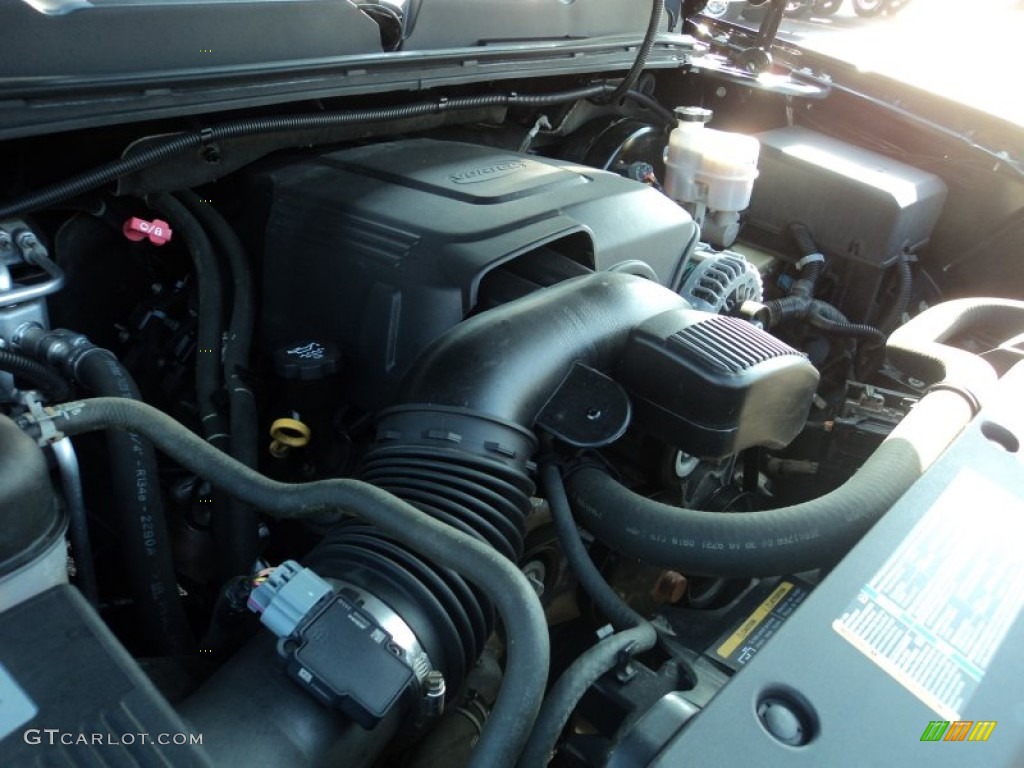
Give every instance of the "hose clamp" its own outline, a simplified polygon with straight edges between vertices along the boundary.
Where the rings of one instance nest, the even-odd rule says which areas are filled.
[[[382,628],[390,634],[392,639],[391,651],[411,668],[425,694],[435,696],[439,686],[436,679],[436,671],[428,654],[412,629],[399,614],[388,605],[371,593],[360,587],[349,582],[325,576],[325,580],[337,587],[339,593],[355,601],[359,608],[372,616]]]
[[[68,436],[55,426],[58,421],[79,415],[87,406],[87,401],[75,401],[44,407],[38,400],[25,402],[29,412],[20,416],[16,421],[20,427],[36,440],[41,448],[60,440]]]
[[[30,416],[29,423],[37,427],[39,433],[36,440],[40,447],[50,445],[64,439],[65,435],[57,428],[54,422],[60,416],[46,410],[39,399],[32,393],[26,393],[23,398],[23,402],[27,406]]]
[[[802,270],[806,265],[814,263],[825,263],[825,258],[823,254],[819,252],[815,252],[806,255],[796,262],[795,266],[796,266],[798,270]]]

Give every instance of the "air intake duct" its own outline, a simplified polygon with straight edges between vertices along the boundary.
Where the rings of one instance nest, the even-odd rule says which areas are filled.
[[[384,411],[378,419],[376,444],[366,457],[359,478],[388,491],[446,523],[485,542],[513,562],[522,556],[525,521],[534,489],[527,467],[537,445],[531,426],[576,362],[601,370],[610,370],[622,353],[632,328],[653,316],[685,305],[680,297],[656,283],[628,274],[596,273],[563,282],[481,314],[458,325],[426,350],[402,385],[401,404]],[[435,667],[443,672],[450,690],[459,686],[494,628],[493,607],[474,587],[450,571],[435,566],[372,527],[354,522],[337,525],[307,559],[305,564],[321,575],[350,585],[378,599],[410,626]]]

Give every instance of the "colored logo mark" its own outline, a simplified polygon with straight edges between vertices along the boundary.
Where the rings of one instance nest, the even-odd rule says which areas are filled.
[[[984,742],[988,740],[997,724],[997,721],[930,721],[919,741],[955,741],[959,742],[968,741]]]

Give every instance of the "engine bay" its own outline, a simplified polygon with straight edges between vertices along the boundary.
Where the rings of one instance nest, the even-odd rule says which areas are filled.
[[[1024,290],[1012,255],[990,246],[968,268],[956,261],[966,224],[1020,244],[1020,217],[970,203],[990,169],[964,149],[910,152],[922,138],[905,126],[886,141],[855,140],[843,97],[795,110],[792,97],[724,86],[712,76],[658,72],[609,102],[611,86],[537,80],[496,95],[483,84],[425,102],[379,94],[303,112],[246,113],[196,128],[185,120],[87,130],[8,143],[0,182],[0,468],[0,614],[1,748],[19,766],[36,758],[28,732],[202,734],[201,740],[118,742],[139,764],[240,766],[635,765],[734,764],[718,746],[735,738],[774,763],[838,763],[830,688],[773,683],[770,672],[833,642],[907,699],[908,718],[968,720],[971,697],[1006,670],[1019,610],[960,606],[986,632],[984,653],[928,623],[933,642],[902,634],[905,643],[952,647],[943,673],[886,659],[889,647],[855,621],[857,591],[912,539],[937,497],[920,490],[970,453],[1019,476],[1017,387],[1024,334]],[[948,566],[963,576],[977,557],[1024,595],[1021,568],[981,543]],[[750,708],[762,730],[748,740],[728,735],[715,702]],[[998,179],[1003,208],[1021,202],[1020,181]],[[80,765],[97,745],[71,739],[62,753]],[[835,628],[815,647],[800,642],[834,619]],[[1003,507],[1020,511],[1018,482]]]

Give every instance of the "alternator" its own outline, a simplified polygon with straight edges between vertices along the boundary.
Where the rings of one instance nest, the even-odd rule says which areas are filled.
[[[762,286],[760,274],[755,266],[747,261],[741,254],[731,251],[715,251],[702,243],[698,245],[687,267],[679,293],[693,308],[716,313],[729,312],[738,307],[745,301],[762,301]]]

